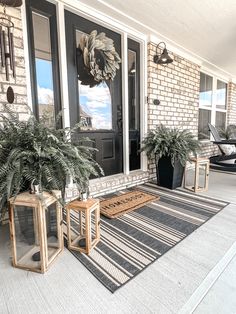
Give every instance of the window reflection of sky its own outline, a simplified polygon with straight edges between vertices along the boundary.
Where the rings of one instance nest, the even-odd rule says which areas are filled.
[[[39,117],[42,118],[43,116],[43,121],[48,127],[54,126],[55,122],[54,103],[53,83],[52,70],[52,62],[44,59],[37,58],[35,59],[36,67],[37,90],[38,102],[38,109]]]
[[[53,89],[52,68],[52,62],[50,61],[45,60],[37,58],[36,59],[36,77],[37,81],[38,97],[38,103],[41,104],[51,104],[53,101]]]
[[[112,122],[111,97],[109,88],[105,81],[91,88],[87,85],[81,85],[79,80],[79,86],[80,108],[82,109],[80,114],[83,121],[84,116],[91,118],[91,124],[84,125],[83,129],[89,129],[93,130],[100,129],[105,129],[109,130],[112,129]]]
[[[206,91],[204,92],[200,92],[200,105],[202,106],[206,106],[210,107],[211,106],[212,92],[213,91]]]
[[[219,108],[223,109],[227,109],[225,108],[226,104],[226,88],[221,88],[223,89],[217,89],[217,102],[216,106]]]
[[[218,108],[225,109],[226,97],[226,88],[221,88],[223,89],[217,89],[216,92],[216,105]],[[212,91],[207,91],[205,92],[200,92],[200,105],[203,106],[211,107],[212,105]]]

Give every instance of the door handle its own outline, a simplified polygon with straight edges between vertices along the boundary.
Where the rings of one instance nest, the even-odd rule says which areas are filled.
[[[117,125],[118,129],[122,129],[122,126],[123,120],[124,119],[121,118],[117,119]]]

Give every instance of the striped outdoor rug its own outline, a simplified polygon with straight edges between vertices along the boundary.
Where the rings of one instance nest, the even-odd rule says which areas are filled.
[[[147,204],[136,210],[116,219],[111,219],[101,216],[101,240],[95,249],[88,255],[73,251],[70,252],[107,288],[112,292],[114,292],[141,272],[145,268],[160,257],[165,253],[226,206],[229,203],[178,190],[169,190],[158,187],[154,184],[148,183],[138,187],[140,190],[159,195],[161,200]],[[125,193],[122,191],[115,194]],[[105,196],[102,200],[109,196]]]

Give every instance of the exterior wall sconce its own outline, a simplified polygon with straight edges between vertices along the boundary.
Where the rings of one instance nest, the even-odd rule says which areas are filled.
[[[173,60],[169,55],[166,48],[166,44],[163,42],[161,42],[157,45],[156,50],[156,54],[153,59],[154,63],[159,64],[165,64],[172,63],[173,61]],[[157,50],[162,43],[164,46],[162,53],[158,55]]]

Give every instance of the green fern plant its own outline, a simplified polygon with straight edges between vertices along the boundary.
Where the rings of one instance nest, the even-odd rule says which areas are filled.
[[[154,130],[151,130],[143,141],[142,143],[143,145],[141,150],[146,152],[148,158],[153,158],[154,156],[157,160],[164,156],[170,157],[172,165],[178,160],[184,166],[189,159],[190,153],[196,154],[200,149],[199,141],[195,138],[193,134],[187,130],[180,130],[176,128],[171,129],[161,125]]]
[[[76,142],[70,140],[78,127],[78,124],[72,129],[67,128],[63,129],[49,128],[42,122],[37,121],[31,112],[28,121],[20,121],[17,114],[13,113],[8,107],[5,108],[9,116],[1,116],[3,121],[0,130],[0,222],[7,205],[7,201],[12,197],[23,191],[29,190],[32,182],[37,182],[42,190],[48,191],[57,190],[61,190],[63,197],[67,179],[70,176],[79,189],[86,189],[91,175],[97,176],[103,173],[102,169],[93,158],[93,154],[96,149],[86,144],[91,140],[84,138]]]

